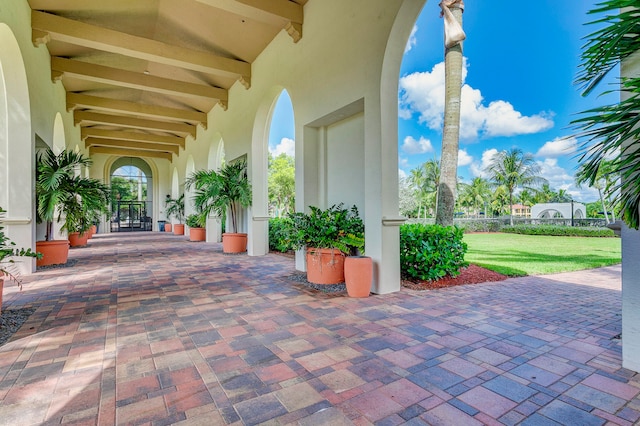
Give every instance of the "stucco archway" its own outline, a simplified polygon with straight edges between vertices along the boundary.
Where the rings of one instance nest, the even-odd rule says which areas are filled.
[[[20,247],[35,247],[35,196],[32,189],[34,185],[34,138],[32,134],[29,89],[23,56],[13,31],[4,23],[0,23],[0,96],[0,205],[6,212],[4,219],[5,233]],[[27,274],[35,271],[35,260],[27,258],[15,265],[20,273]]]
[[[249,210],[248,255],[253,256],[265,255],[268,251],[268,223],[269,219],[268,208],[268,152],[269,130],[274,108],[278,99],[285,87],[279,86],[274,86],[267,92],[257,110],[254,122],[252,138],[252,147],[248,170],[249,178],[252,184],[252,192],[253,196],[252,205]]]

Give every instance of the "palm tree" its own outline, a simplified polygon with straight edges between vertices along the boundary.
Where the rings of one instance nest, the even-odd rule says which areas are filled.
[[[422,188],[424,187],[425,178],[424,169],[421,167],[417,167],[419,168],[412,169],[409,176],[407,180],[413,191],[414,196],[418,203],[418,207],[417,218],[420,218],[423,202]]]
[[[611,171],[613,168],[612,161],[602,160],[593,180],[591,176],[587,171],[585,164],[581,164],[579,167],[575,177],[577,186],[579,187],[583,184],[587,184],[591,187],[597,189],[605,218],[606,222],[610,224],[607,206],[603,192],[604,189],[612,187],[614,183],[611,181],[610,177],[608,179],[604,176],[610,176]]]
[[[238,233],[238,216],[240,207],[250,207],[252,200],[251,184],[248,180],[245,160],[225,164],[219,171],[211,170],[200,170],[193,173],[187,180],[185,184],[187,188],[195,187],[194,203],[197,210],[208,217],[210,213],[215,213],[221,217],[229,210],[229,214],[231,221],[231,229],[233,233]]]
[[[424,170],[425,181],[424,182],[423,191],[425,203],[425,208],[428,207],[433,212],[435,209],[437,215],[437,201],[441,178],[441,166],[437,159],[433,159],[425,162],[422,166]]]
[[[60,222],[64,218],[65,223],[63,228],[70,232],[84,232],[90,228],[92,219],[102,213],[106,213],[108,208],[109,188],[96,179],[84,178],[79,175],[80,167],[91,165],[91,160],[76,152],[64,150],[58,156],[49,148],[37,155],[36,182],[36,190],[38,222],[46,222],[46,230],[45,241],[53,241],[53,220]]]
[[[460,113],[462,77],[462,65],[463,59],[461,42],[465,37],[462,27],[463,2],[459,0],[443,0],[440,4],[445,21],[445,102],[441,162],[440,160],[441,174],[438,186],[436,208],[436,223],[445,226],[453,225],[456,196],[458,151],[459,147]]]
[[[640,150],[637,145],[640,138],[640,76],[622,77],[620,81],[621,103],[585,110],[582,116],[572,123],[578,132],[577,137],[587,138],[582,147],[580,161],[582,165],[581,180],[591,185],[596,184],[603,163],[611,158],[615,158],[612,164],[612,173],[621,177],[620,183],[604,189],[605,195],[614,197],[616,204],[620,205],[623,218],[627,225],[635,230],[640,228],[640,186],[637,179],[640,174]],[[588,13],[607,15],[590,23],[597,24],[600,28],[589,35],[583,51],[581,68],[576,83],[582,87],[584,97],[593,91],[604,78],[618,65],[640,50],[640,23],[637,0],[604,0]]]
[[[460,204],[467,205],[473,208],[477,217],[480,211],[485,205],[491,197],[491,191],[489,182],[485,179],[481,177],[475,177],[470,184],[461,184],[462,188],[460,196]]]
[[[515,190],[520,187],[530,189],[538,185],[546,182],[546,180],[538,175],[540,168],[534,160],[533,155],[524,153],[519,149],[515,148],[508,151],[501,151],[494,156],[488,168],[491,178],[496,186],[504,186],[508,194],[510,223],[513,226],[512,205],[513,207],[513,195]]]

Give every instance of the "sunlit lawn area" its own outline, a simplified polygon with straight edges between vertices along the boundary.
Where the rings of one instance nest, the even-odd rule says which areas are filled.
[[[464,259],[473,264],[507,275],[513,276],[534,275],[588,269],[616,264],[621,262],[621,240],[617,238],[597,238],[519,235],[515,234],[490,233],[464,234],[464,240],[468,245],[468,251]]]

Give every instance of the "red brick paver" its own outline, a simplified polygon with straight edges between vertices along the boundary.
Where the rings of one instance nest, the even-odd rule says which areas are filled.
[[[86,248],[71,250],[72,267],[43,270],[25,279],[23,292],[6,285],[4,310],[31,306],[37,310],[7,344],[0,347],[0,423],[25,425],[48,424],[271,424],[330,425],[409,424],[632,424],[640,419],[640,377],[621,367],[620,320],[620,267],[517,279],[422,292],[405,290],[392,294],[352,300],[343,293],[327,294],[314,291],[291,279],[293,260],[280,256],[223,255],[219,244],[189,243],[184,236],[161,233],[97,235]]]

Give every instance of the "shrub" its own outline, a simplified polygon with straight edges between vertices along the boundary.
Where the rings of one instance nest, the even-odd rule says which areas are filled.
[[[464,255],[467,250],[467,244],[463,242],[463,229],[453,226],[445,227],[438,225],[409,224],[400,227],[400,252],[401,272],[402,278],[425,280],[436,280],[448,275],[454,277],[460,274],[460,269],[469,265],[464,260]]]
[[[502,227],[501,232],[528,235],[564,236],[597,237],[615,237],[615,233],[610,228],[594,227],[575,227],[565,226],[543,225],[518,225],[514,226],[506,226]]]
[[[364,224],[355,205],[347,209],[342,202],[323,210],[317,207],[309,206],[310,213],[297,212],[289,215],[293,224],[293,249],[299,249],[303,247],[312,248],[330,248],[339,250],[348,255],[362,252],[364,248]]]
[[[269,218],[269,249],[285,253],[293,249],[292,241],[293,223],[291,219],[286,217]]]

